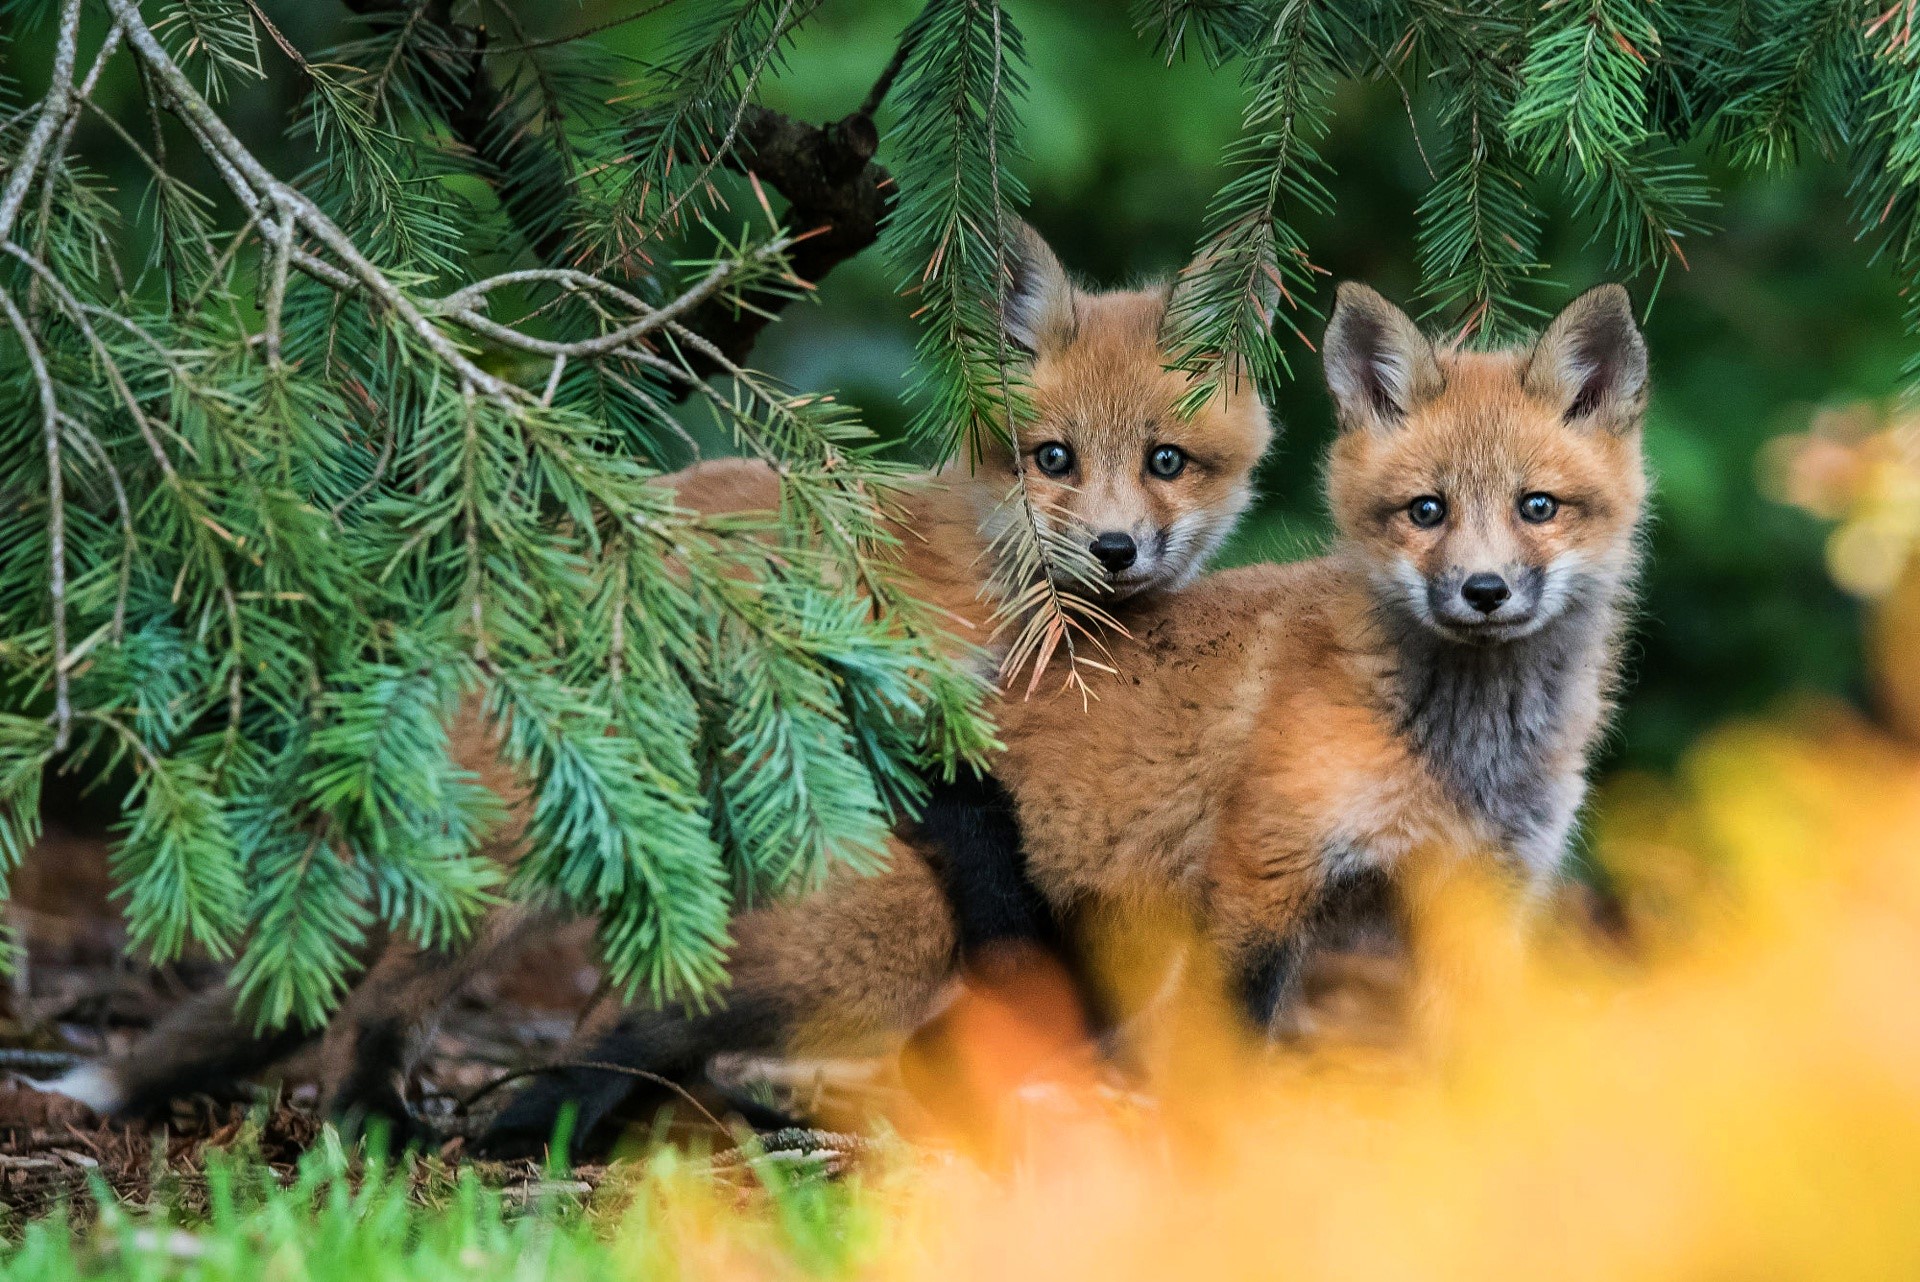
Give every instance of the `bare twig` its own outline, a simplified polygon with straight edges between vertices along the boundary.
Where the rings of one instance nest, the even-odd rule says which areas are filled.
[[[902,38],[889,62],[873,84],[858,110],[859,114],[871,119],[877,114],[911,54],[914,42],[911,38]]]
[[[457,1099],[460,1112],[465,1113],[477,1103],[500,1088],[515,1081],[554,1072],[582,1069],[610,1073],[646,1081],[670,1090],[691,1106],[720,1131],[726,1132],[730,1129],[716,1117],[683,1086],[662,1075],[633,1067],[605,1061],[561,1061],[508,1073]]]
[[[646,18],[674,4],[678,0],[655,0],[655,2],[631,13],[593,25],[578,31],[558,36],[529,40],[507,45],[491,44],[486,52],[490,55],[527,52],[568,44]]]

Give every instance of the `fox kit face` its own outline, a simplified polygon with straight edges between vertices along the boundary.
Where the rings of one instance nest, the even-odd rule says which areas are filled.
[[[1092,294],[1075,288],[1039,236],[1022,225],[1009,251],[1005,325],[1011,343],[1031,358],[1027,377],[1032,416],[1019,424],[1017,459],[999,447],[990,459],[990,472],[1009,489],[1022,471],[1038,518],[1085,543],[1103,575],[1100,592],[1108,601],[1181,587],[1200,571],[1252,499],[1251,474],[1272,436],[1265,408],[1247,380],[1185,419],[1174,410],[1188,386],[1187,376],[1165,369],[1169,356],[1160,336],[1172,291],[1165,289]],[[1025,515],[1008,503],[989,518],[990,533]]]
[[[1402,312],[1365,287],[1343,284],[1325,343],[1326,370],[1343,429],[1328,466],[1330,499],[1342,541],[1364,559],[1375,594],[1390,613],[1457,643],[1499,643],[1534,634],[1581,602],[1609,597],[1633,572],[1636,527],[1646,495],[1640,437],[1647,378],[1646,352],[1623,288],[1603,285],[1572,301],[1531,349],[1482,354],[1435,348]]]

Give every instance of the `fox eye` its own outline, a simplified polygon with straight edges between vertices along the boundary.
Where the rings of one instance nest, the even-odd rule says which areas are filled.
[[[1423,528],[1431,528],[1438,525],[1445,519],[1447,511],[1444,500],[1437,496],[1425,495],[1414,498],[1408,505],[1406,510],[1409,518],[1416,526]]]
[[[1173,445],[1161,445],[1150,452],[1148,459],[1148,466],[1151,473],[1161,479],[1173,479],[1183,471],[1189,458],[1184,451]]]
[[[1072,451],[1065,443],[1055,442],[1048,442],[1036,447],[1033,456],[1036,465],[1043,474],[1056,477],[1066,475],[1073,468],[1074,456]]]
[[[1534,492],[1524,495],[1519,502],[1519,512],[1523,519],[1530,523],[1540,524],[1551,520],[1556,514],[1560,505],[1559,500],[1552,495],[1542,492]]]

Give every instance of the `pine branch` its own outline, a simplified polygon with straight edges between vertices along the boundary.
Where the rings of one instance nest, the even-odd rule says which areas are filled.
[[[1436,62],[1431,78],[1447,90],[1441,110],[1442,123],[1453,133],[1441,170],[1418,208],[1419,244],[1424,291],[1433,299],[1434,312],[1452,312],[1461,335],[1495,343],[1513,338],[1536,310],[1518,298],[1518,288],[1541,268],[1537,259],[1541,219],[1529,192],[1531,176],[1503,130],[1519,82],[1510,63],[1519,44],[1518,26],[1494,10],[1467,16],[1443,11],[1414,29]]]
[[[1333,203],[1316,143],[1326,132],[1335,50],[1318,0],[1282,0],[1272,8],[1260,39],[1249,54],[1245,76],[1250,92],[1243,137],[1231,145],[1226,156],[1235,173],[1209,204],[1207,236],[1200,253],[1182,274],[1168,318],[1176,366],[1193,375],[1186,407],[1200,405],[1240,378],[1250,378],[1257,384],[1275,384],[1289,372],[1285,355],[1272,333],[1278,309],[1305,310],[1313,274],[1307,244],[1295,221],[1299,213],[1327,214]]]
[[[36,291],[46,315],[14,306],[2,331],[23,350],[0,405],[0,444],[38,443],[56,481],[0,508],[0,654],[26,690],[54,689],[55,717],[0,755],[0,844],[18,848],[31,833],[19,770],[45,764],[59,730],[71,764],[104,771],[130,760],[139,786],[115,861],[136,939],[162,957],[195,940],[218,953],[239,949],[234,979],[263,1021],[320,1020],[354,972],[375,926],[434,944],[457,940],[489,898],[497,869],[481,856],[490,801],[449,764],[444,731],[452,697],[428,675],[470,672],[529,716],[516,757],[537,778],[522,893],[553,892],[603,919],[602,945],[617,976],[663,996],[713,986],[732,894],[873,860],[892,815],[916,795],[909,761],[943,764],[984,744],[976,691],[939,654],[944,643],[875,559],[889,538],[879,515],[901,473],[840,406],[776,388],[689,325],[703,315],[793,297],[799,236],[722,240],[711,261],[678,265],[674,291],[561,266],[467,276],[474,249],[432,227],[435,205],[392,196],[426,169],[364,176],[425,252],[380,262],[340,220],[353,196],[327,172],[282,180],[241,144],[130,0],[106,0],[156,109],[173,113],[244,210],[237,232],[167,222],[164,210],[210,208],[172,172],[178,160],[114,130],[156,177],[162,260],[196,243],[199,264],[158,312],[73,256],[110,234],[63,162],[68,126],[95,73],[75,87],[73,62],[34,113],[52,139],[33,165],[9,168],[10,229],[45,252],[0,238],[0,300]],[[701,388],[749,447],[779,469],[786,492],[778,535],[680,511],[632,447],[643,432],[672,430],[667,387]],[[348,167],[398,164],[397,122],[425,122],[411,79],[344,79],[275,38],[315,87],[322,143]],[[838,145],[864,149],[823,181],[874,180],[870,116],[839,130]],[[628,423],[588,412],[590,387],[621,387]],[[715,676],[736,663],[755,673],[759,691]],[[703,383],[705,368],[728,372],[731,395]],[[710,795],[702,779],[737,781]]]
[[[1663,272],[1670,261],[1685,263],[1681,240],[1707,230],[1699,211],[1712,203],[1711,191],[1696,169],[1652,133],[1649,94],[1652,63],[1662,56],[1659,31],[1637,0],[1582,0],[1553,7],[1529,35],[1530,44],[1517,73],[1521,86],[1505,122],[1510,137],[1530,158],[1537,173],[1561,166],[1581,207],[1595,214],[1595,238],[1611,235],[1613,266],[1631,272],[1653,267]]]
[[[1516,144],[1529,151],[1539,167],[1566,157],[1583,172],[1594,174],[1606,166],[1609,157],[1632,151],[1647,138],[1647,82],[1651,57],[1657,54],[1657,32],[1636,0],[1572,0],[1550,7],[1531,36],[1530,46],[1518,72],[1521,88],[1505,123]]]
[[[1722,112],[1722,133],[1735,164],[1759,168],[1780,168],[1797,164],[1804,143],[1825,159],[1837,156],[1858,130],[1859,106],[1864,97],[1859,69],[1863,66],[1864,42],[1861,6],[1841,0],[1826,0],[1820,3],[1773,7],[1763,35],[1745,55],[1739,86]]]
[[[394,23],[428,22],[440,31],[451,53],[444,59],[415,57],[420,73],[437,80],[448,126],[471,159],[472,168],[496,193],[540,263],[563,263],[569,255],[570,236],[564,210],[573,179],[559,153],[545,142],[502,94],[487,65],[491,42],[485,29],[454,22],[450,0],[344,0],[353,13]],[[404,53],[403,42],[395,48],[396,57]]]
[[[784,220],[796,233],[789,264],[791,277],[810,286],[824,279],[835,267],[874,244],[891,203],[892,181],[886,170],[870,162],[880,141],[873,119],[904,62],[907,46],[904,42],[856,111],[836,122],[816,127],[751,102],[743,102],[731,124],[732,145],[718,149],[717,162],[765,183],[790,203]],[[558,156],[524,120],[512,118],[485,61],[491,55],[536,49],[548,42],[490,45],[484,31],[453,22],[448,5],[411,5],[402,0],[351,0],[350,7],[361,14],[421,15],[442,29],[457,47],[471,50],[445,118],[473,159],[474,170],[491,185],[542,263],[559,263],[575,255],[570,243],[572,180]],[[773,290],[708,300],[686,323],[735,363],[746,360],[763,329],[793,300],[793,291]],[[695,369],[704,374],[718,371],[696,358]]]

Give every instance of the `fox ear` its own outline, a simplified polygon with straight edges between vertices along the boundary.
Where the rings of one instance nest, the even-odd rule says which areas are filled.
[[[1221,251],[1218,240],[1209,239],[1194,257],[1163,289],[1165,299],[1161,325],[1162,341],[1170,340],[1175,329],[1194,321],[1203,324],[1214,317],[1227,305],[1217,298],[1209,299],[1206,294],[1218,292],[1217,286],[1209,291],[1206,282],[1208,270],[1218,261]],[[1250,288],[1260,316],[1270,325],[1281,303],[1281,292],[1277,281],[1264,271],[1254,275]]]
[[[1387,428],[1397,426],[1411,409],[1443,389],[1445,381],[1431,343],[1405,313],[1369,287],[1351,282],[1340,284],[1323,344],[1323,359],[1328,383],[1342,427],[1349,430],[1362,427]]]
[[[1058,259],[1036,230],[1022,220],[1011,225],[1002,258],[1003,284],[1002,322],[1009,344],[1031,355],[1071,340],[1075,327],[1073,288]]]
[[[1595,287],[1575,298],[1553,319],[1528,358],[1524,379],[1528,391],[1561,407],[1569,424],[1590,424],[1624,432],[1637,424],[1645,408],[1648,378],[1648,360],[1645,342],[1635,323],[1627,290],[1616,283]]]

